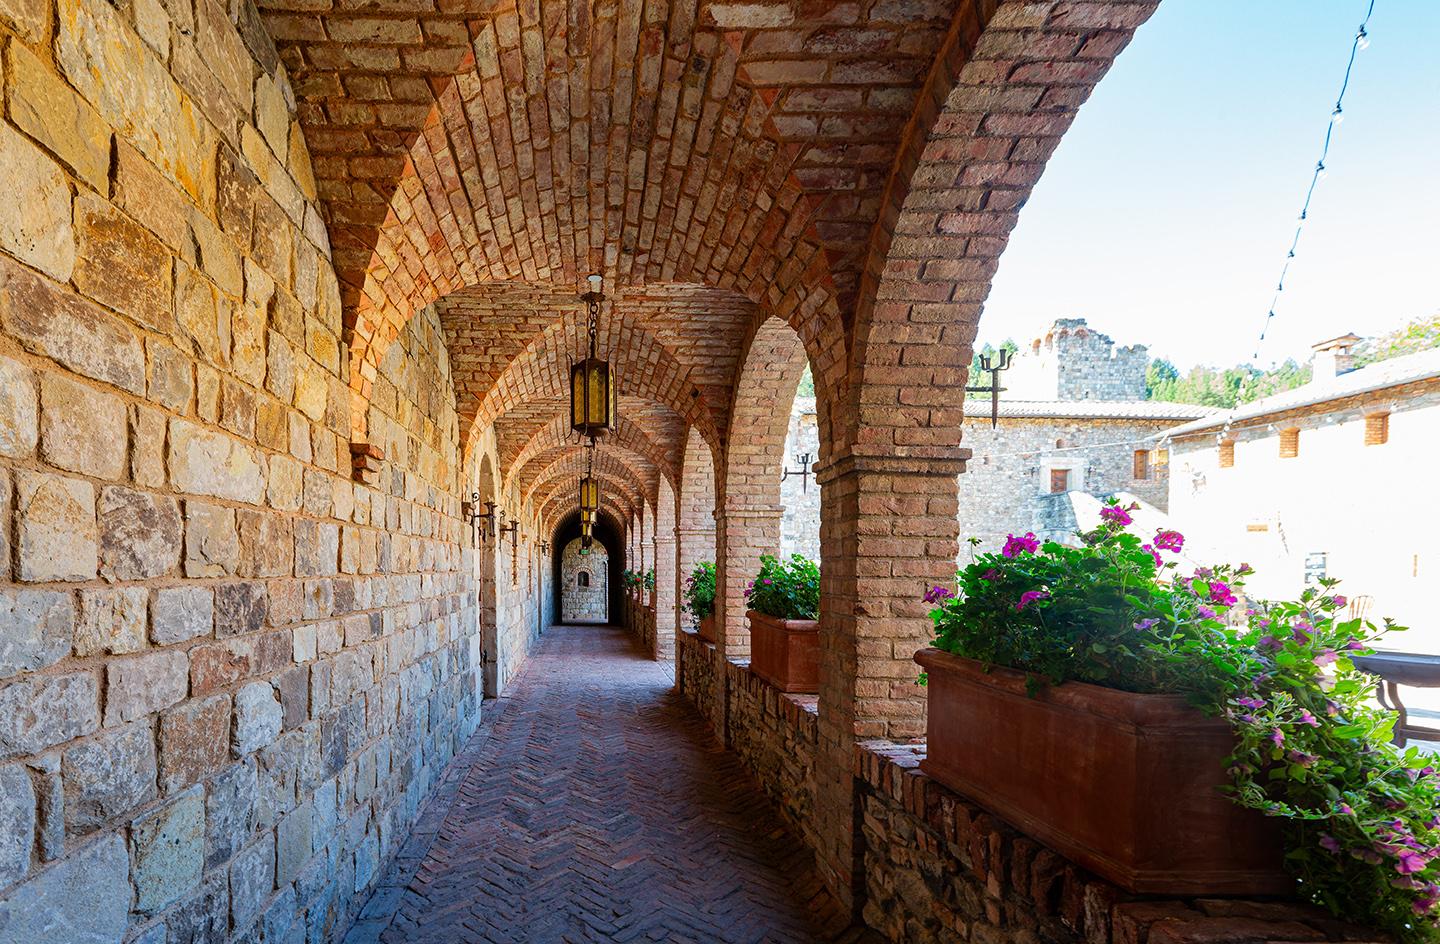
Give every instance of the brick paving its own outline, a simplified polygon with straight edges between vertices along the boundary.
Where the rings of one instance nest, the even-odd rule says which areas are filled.
[[[811,854],[785,828],[733,755],[720,748],[700,718],[675,692],[668,667],[648,659],[619,628],[552,627],[505,698],[451,766],[414,832],[347,939],[347,943],[504,942],[805,942],[866,940],[840,920],[814,874]]]

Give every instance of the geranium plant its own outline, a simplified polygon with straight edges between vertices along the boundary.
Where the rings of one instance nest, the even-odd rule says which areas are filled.
[[[647,590],[654,590],[656,585],[656,575],[655,570],[653,567],[645,572],[643,579],[643,587]]]
[[[633,590],[638,588],[641,584],[641,573],[630,569],[625,569],[622,574],[622,585],[628,590]]]
[[[1227,769],[1235,802],[1281,820],[1288,868],[1297,880],[1298,894],[1344,918],[1380,927],[1410,941],[1440,941],[1440,783],[1427,755],[1414,748],[1401,752],[1390,743],[1394,717],[1369,703],[1374,681],[1349,659],[1398,626],[1344,618],[1346,603],[1329,580],[1286,603],[1243,603],[1246,565],[1205,568],[1183,575],[1174,557],[1185,541],[1176,531],[1161,531],[1148,541],[1131,532],[1131,510],[1111,502],[1098,528],[1082,535],[1079,548],[1012,534],[1000,552],[980,554],[958,574],[958,594],[937,586],[928,591],[938,648],[986,663],[1030,672],[1033,687],[1079,681],[1140,693],[1181,694],[1206,713],[1228,719],[1237,741]]]
[[[749,608],[761,613],[781,619],[813,620],[818,618],[820,587],[819,565],[800,554],[795,554],[785,561],[771,555],[762,555],[760,572],[747,586],[745,592]]]
[[[685,609],[697,622],[713,613],[716,593],[716,570],[713,562],[700,562],[686,579],[683,593]]]

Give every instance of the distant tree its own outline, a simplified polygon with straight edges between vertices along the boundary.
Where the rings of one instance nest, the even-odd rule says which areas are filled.
[[[1398,329],[1357,344],[1356,365],[1361,366],[1440,347],[1440,311],[1428,316],[1416,319]]]
[[[981,357],[989,357],[994,364],[998,350],[992,345],[987,343],[974,353],[970,368],[971,383],[983,383],[988,382],[988,378],[982,378],[981,371]],[[1000,345],[1000,349],[1007,350],[1012,357],[1018,353],[1019,345],[1012,339],[1007,339]]]
[[[815,392],[814,379],[810,368],[807,364],[800,379],[796,392],[798,396],[814,396]]]
[[[1248,363],[1222,369],[1201,365],[1181,375],[1170,362],[1156,359],[1147,370],[1147,389],[1149,398],[1156,401],[1190,403],[1220,408],[1232,408],[1240,402],[1248,402],[1300,386],[1309,381],[1311,371],[1308,365],[1302,366],[1291,359],[1271,370],[1263,371]]]
[[[1172,362],[1161,358],[1157,358],[1152,360],[1146,371],[1146,383],[1147,399],[1165,400],[1170,398],[1157,394],[1158,391],[1169,391],[1179,379],[1179,372]]]

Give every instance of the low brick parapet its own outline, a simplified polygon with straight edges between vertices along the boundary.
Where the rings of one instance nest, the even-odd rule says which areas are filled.
[[[1319,909],[1295,901],[1227,899],[1162,899],[1134,896],[1080,868],[924,774],[919,768],[926,745],[871,741],[857,744],[854,769],[862,800],[864,922],[893,941],[1013,941],[1024,944],[1038,940],[1095,944],[1206,944],[1269,941],[1309,942],[1386,940],[1383,934],[1338,922]]]

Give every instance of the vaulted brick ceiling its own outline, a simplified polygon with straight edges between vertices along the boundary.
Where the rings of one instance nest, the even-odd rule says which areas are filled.
[[[741,347],[760,321],[772,314],[790,322],[812,351],[843,357],[845,330],[901,134],[959,0],[731,2],[362,0],[334,9],[313,0],[263,0],[263,16],[290,71],[332,241],[352,344],[352,386],[363,395],[389,340],[417,307],[436,302],[450,349],[464,436],[495,424],[506,478],[566,444],[546,442],[563,407],[565,365],[585,344],[576,293],[587,272],[602,272],[610,295],[600,345],[621,370],[622,392],[642,405],[625,411],[634,428],[626,452],[654,471],[641,485],[653,497],[656,473],[675,479],[687,424],[722,450]]]

